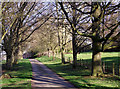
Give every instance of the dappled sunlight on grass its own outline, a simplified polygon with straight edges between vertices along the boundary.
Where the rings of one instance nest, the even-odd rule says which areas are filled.
[[[29,87],[30,89],[31,85],[31,79],[25,79],[17,78],[14,78],[10,79],[4,79],[2,82],[3,87]]]
[[[51,61],[53,60],[47,57],[43,56],[44,57],[38,58],[37,59],[42,62],[51,69],[58,74],[63,77],[67,80],[69,81],[76,86],[83,89],[85,88],[96,89],[109,89],[107,88],[112,89],[114,88],[119,89],[120,87],[120,81],[116,79],[107,77],[101,78],[102,77],[94,78],[90,77],[91,71],[89,68],[86,68],[82,66],[77,66],[77,68],[75,69],[73,69],[71,64],[70,63],[66,64],[61,64],[61,60],[57,58],[56,59],[55,61]],[[102,53],[102,60],[106,62],[108,64],[108,68],[109,66],[112,70],[111,66],[113,62],[118,63],[118,58],[119,60],[118,53],[119,52],[113,52],[115,53],[109,52],[111,53],[106,52],[104,53]],[[82,53],[77,56],[81,56],[82,59],[83,57],[83,61],[87,61],[89,63],[91,62],[91,58],[90,58],[92,54],[90,53]],[[66,54],[67,57],[72,56],[72,54]],[[85,59],[87,60],[84,60]]]
[[[30,63],[28,59],[23,59],[19,61],[19,64],[15,65],[13,69],[11,70],[13,71],[7,71],[4,73],[10,74],[12,78],[8,79],[3,79],[2,82],[2,87],[5,87],[3,88],[8,87],[25,87],[29,89],[31,89],[31,84],[32,72],[32,68]]]

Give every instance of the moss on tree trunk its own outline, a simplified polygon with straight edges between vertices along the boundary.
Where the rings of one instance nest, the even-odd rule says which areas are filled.
[[[95,76],[99,76],[103,74],[101,62],[101,43],[99,42],[94,42],[93,40],[93,48],[92,61],[92,74],[90,75]]]
[[[23,55],[20,45],[15,51],[14,56],[14,60],[13,64],[18,64],[18,60],[21,59],[23,59]]]

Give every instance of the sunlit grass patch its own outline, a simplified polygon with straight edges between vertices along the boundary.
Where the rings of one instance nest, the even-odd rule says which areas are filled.
[[[32,72],[32,68],[30,63],[28,59],[24,59],[20,60],[18,64],[14,66],[13,70],[11,71],[7,71],[4,73],[12,75],[11,76],[11,78],[9,79],[2,79],[2,87],[4,88],[11,87],[15,88],[16,87],[20,87],[24,88],[31,89],[31,84]]]
[[[44,56],[40,58],[36,58],[50,68],[55,72],[66,79],[67,80],[69,81],[77,87],[79,87],[81,89],[89,89],[87,88],[92,89],[120,89],[120,78],[115,79],[114,77],[103,77],[93,78],[90,76],[91,72],[92,71],[88,68],[85,68],[81,66],[77,66],[77,68],[75,69],[73,69],[71,64],[70,63],[66,64],[62,64],[60,59],[57,58],[55,61],[50,60],[50,58]],[[112,67],[112,63],[115,62],[117,64],[119,60],[120,57],[118,56],[119,52],[104,52],[106,53],[101,53],[102,55],[102,61],[105,61],[108,65],[108,67],[109,65],[111,69]],[[78,54],[78,61],[80,58],[84,61],[86,60],[88,63],[91,62],[92,54],[91,52],[87,52],[89,53],[84,53]],[[72,54],[67,54],[64,56],[71,57],[72,57]]]

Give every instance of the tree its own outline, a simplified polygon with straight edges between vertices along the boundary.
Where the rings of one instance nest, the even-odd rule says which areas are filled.
[[[3,10],[7,5],[7,4],[3,6],[3,3],[0,3],[0,22],[2,19],[1,20],[2,15],[3,14],[1,14]],[[2,43],[2,41],[7,33],[8,31],[9,30],[5,31],[4,31],[3,35],[0,34],[1,38],[0,36],[1,40],[0,38],[0,43]],[[1,26],[2,28],[2,24],[0,24]],[[0,31],[1,34],[3,32]]]
[[[41,54],[42,53],[46,53],[48,50],[49,48],[49,52],[53,55],[50,56],[53,56],[53,60],[54,60],[55,52],[55,50],[58,45],[57,41],[55,40],[57,40],[57,36],[56,29],[55,27],[53,18],[51,17],[40,29],[33,33],[31,37],[29,38],[31,39],[30,44],[31,46],[29,50],[31,50],[35,52],[36,51]]]
[[[68,14],[63,5],[63,3],[62,2],[59,2],[60,7],[61,6],[61,8],[66,17],[66,18],[70,24],[72,30],[72,46],[73,46],[73,68],[76,68],[76,65],[77,65],[77,48],[76,47],[78,46],[76,45],[76,38],[77,38],[76,32],[77,33],[75,29],[76,29],[77,25],[80,22],[77,19],[79,17],[77,15],[80,14],[76,12],[77,10],[75,8],[71,8],[70,12],[72,12],[72,13],[70,13],[72,15],[68,16]],[[75,2],[67,4],[68,6],[71,6],[71,4],[76,5],[76,3]],[[69,18],[70,17],[70,18]]]
[[[96,2],[86,3],[88,2],[80,3],[75,3],[77,4],[73,3],[70,5],[72,5],[71,9],[72,8],[75,10],[73,11],[75,14],[76,10],[80,12],[81,14],[79,15],[84,14],[80,20],[84,22],[84,23],[88,24],[88,28],[84,28],[81,24],[80,29],[76,29],[76,25],[73,24],[76,22],[75,20],[75,22],[71,21],[66,10],[65,10],[64,6],[62,2],[59,2],[60,5],[67,19],[70,24],[72,29],[80,35],[82,36],[91,38],[92,42],[92,48],[93,52],[92,57],[92,71],[91,75],[94,76],[99,76],[103,74],[101,66],[101,50],[102,52],[104,48],[106,43],[110,40],[112,39],[116,39],[120,34],[120,32],[117,32],[117,35],[114,37],[112,36],[117,29],[117,28],[120,23],[120,22],[116,21],[115,22],[117,23],[113,23],[111,24],[107,23],[107,24],[105,24],[105,20],[108,15],[109,18],[111,14],[116,14],[115,12],[117,11],[120,6],[120,4],[116,4],[116,3],[114,4],[110,2],[105,3],[101,2]],[[101,25],[103,25],[107,28],[102,28]],[[109,31],[106,35],[105,31],[107,30]],[[112,20],[108,21],[110,22]],[[110,25],[108,27],[108,24]],[[74,18],[74,13],[73,16]],[[84,21],[85,19],[85,23]]]
[[[7,57],[6,64],[8,69],[9,69],[13,66],[14,62],[16,65],[17,61],[16,61],[18,58],[15,59],[15,54],[17,58],[19,51],[20,48],[19,48],[22,44],[24,42],[30,37],[33,32],[40,28],[52,15],[52,13],[46,13],[44,12],[48,9],[46,8],[50,8],[49,6],[49,2],[48,4],[40,3],[27,2],[23,2],[17,3],[19,2],[14,3],[12,2],[7,5],[7,6],[3,11],[2,17],[3,15],[2,22],[2,26],[3,26],[2,30],[3,34],[5,30],[9,29],[9,31],[6,35],[4,39],[3,45],[4,47],[5,52],[6,50]],[[6,4],[5,2],[4,4]],[[40,24],[39,22],[40,22],[41,22]],[[38,26],[38,22],[39,24]]]
[[[59,48],[61,55],[62,63],[65,64],[65,57],[64,53],[65,47],[70,41],[71,43],[71,39],[68,38],[71,37],[70,34],[67,29],[68,24],[65,22],[65,18],[63,12],[62,13],[59,9],[58,11],[58,3],[56,3],[56,13],[57,11],[56,15],[57,13],[56,19],[57,17],[57,21],[56,25],[57,29],[55,30],[57,30],[57,34],[58,40]],[[60,20],[60,18],[61,18],[61,19]]]

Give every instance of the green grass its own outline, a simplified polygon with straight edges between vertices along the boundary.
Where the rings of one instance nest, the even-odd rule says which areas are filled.
[[[91,72],[91,70],[82,66],[78,66],[77,69],[73,69],[72,66],[73,65],[67,64],[61,64],[61,60],[58,58],[57,57],[55,61],[52,61],[52,57],[49,58],[45,56],[39,58],[36,58],[50,68],[55,72],[66,79],[67,80],[69,81],[77,87],[79,87],[81,89],[89,89],[87,88],[92,89],[120,89],[120,77],[117,76],[117,79],[113,77],[102,78],[98,77],[100,78],[93,78],[89,77],[89,76]],[[118,59],[118,54],[120,53],[116,52],[110,52],[112,53],[105,52],[107,53],[102,53],[102,60],[106,61],[110,66],[112,62],[118,63],[118,61],[120,57]],[[91,61],[91,53],[82,53],[78,55],[79,60],[80,58],[89,62]],[[64,56],[68,57],[72,56],[72,54],[67,54]]]
[[[102,58],[104,59],[106,57],[112,57],[113,60],[113,57],[120,57],[120,52],[104,52],[102,53],[101,51]],[[92,53],[90,52],[84,52],[77,55],[78,60],[81,59],[86,59],[84,60],[92,59]],[[65,54],[66,59],[68,57],[74,58],[73,57],[73,55],[71,54]]]
[[[32,68],[30,63],[28,59],[24,59],[20,60],[18,64],[14,66],[12,71],[6,71],[5,73],[9,74],[13,77],[9,79],[2,79],[2,89],[7,89],[7,87],[13,87],[11,88],[19,87],[21,89],[31,89],[31,84],[32,72]]]
[[[112,66],[114,62],[115,64],[115,69],[117,73],[118,71],[118,66],[120,63],[120,52],[103,52],[105,53],[101,52],[102,62],[104,62],[108,70],[108,73],[111,73],[112,71]],[[92,58],[92,53],[90,52],[83,52],[85,53],[81,53],[77,55],[78,60],[83,59],[83,64],[84,62],[89,63],[87,64],[91,66]],[[70,56],[71,60],[72,60],[73,58],[72,54],[66,54],[65,56],[67,60]]]

